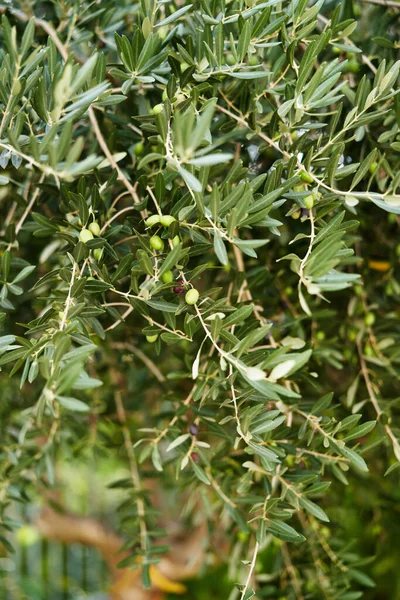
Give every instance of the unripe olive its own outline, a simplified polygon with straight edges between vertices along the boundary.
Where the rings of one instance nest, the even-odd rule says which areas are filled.
[[[363,292],[363,287],[359,284],[358,284],[354,286],[354,291],[357,296],[361,296]]]
[[[316,334],[316,340],[318,341],[322,341],[324,340],[326,336],[324,331],[318,331]]]
[[[391,296],[395,294],[395,291],[393,285],[391,281],[390,281],[386,284],[385,289],[385,291],[386,295]]]
[[[198,292],[195,288],[189,289],[185,295],[185,300],[187,304],[191,305],[195,305],[197,302],[199,298],[199,292]]]
[[[172,243],[173,247],[174,247],[178,246],[181,240],[180,239],[178,235],[177,235],[172,239]]]
[[[375,160],[374,163],[373,161],[369,167],[369,172],[373,175],[376,171],[378,167],[378,164]]]
[[[364,354],[367,356],[374,356],[374,354],[375,354],[373,349],[370,345],[366,345],[364,348]]]
[[[89,230],[85,228],[83,228],[80,232],[79,237],[80,241],[84,243],[85,243],[88,241],[93,239],[93,233]]]
[[[313,183],[314,180],[310,174],[303,170],[300,173],[300,179],[305,183]]]
[[[348,333],[348,337],[349,341],[350,341],[354,342],[357,338],[358,331],[355,329],[350,329]]]
[[[226,63],[231,66],[235,65],[236,64],[236,60],[233,54],[232,53],[228,53],[226,57]]]
[[[287,455],[285,459],[285,461],[288,465],[289,467],[293,467],[295,463],[295,456],[293,455]]]
[[[243,543],[248,541],[250,535],[242,531],[239,531],[237,535],[239,541],[243,542]]]
[[[359,71],[360,67],[360,66],[357,60],[349,60],[349,61],[346,66],[347,73],[348,72],[355,73]]]
[[[301,211],[299,210],[298,210],[291,214],[292,219],[296,219],[295,220],[299,219],[301,215]]]
[[[376,318],[374,313],[370,312],[368,312],[365,316],[364,322],[365,320],[365,325],[369,327],[373,325],[375,322]]]
[[[307,187],[302,184],[294,186],[293,191],[296,192],[300,192],[305,191],[306,188]]]
[[[176,221],[175,217],[174,217],[171,215],[162,215],[160,218],[160,222],[163,227],[168,227],[175,221]]]
[[[248,62],[249,66],[254,66],[259,64],[259,60],[258,60],[257,56],[253,55],[249,57]]]
[[[182,73],[190,67],[190,65],[186,62],[184,62],[180,64],[180,69],[181,73]]]
[[[165,101],[168,99],[168,94],[166,89],[164,89],[162,95],[162,100]]]
[[[174,276],[172,271],[171,270],[167,270],[161,277],[163,282],[167,284],[171,283],[174,279]]]
[[[339,55],[341,52],[340,48],[339,48],[335,46],[332,47],[332,52],[337,55]]]
[[[134,148],[134,152],[136,156],[140,156],[142,155],[144,150],[144,146],[143,142],[139,142],[135,144]]]
[[[152,111],[154,115],[160,114],[164,109],[164,104],[161,103],[154,106]]]
[[[284,293],[288,296],[290,296],[293,292],[293,288],[292,286],[288,286],[284,289]]]
[[[63,311],[59,311],[58,314],[58,318],[59,316],[60,321],[62,321],[64,317],[64,313]]]
[[[103,248],[97,248],[93,250],[93,255],[96,261],[100,261],[102,257],[103,253]]]
[[[164,242],[163,241],[159,236],[155,235],[150,238],[150,244],[153,249],[160,251],[162,250],[164,246]]]
[[[93,222],[89,224],[88,228],[91,233],[95,236],[100,236],[100,232],[101,232],[99,224],[97,222]]]
[[[312,209],[314,205],[314,198],[312,194],[310,194],[303,199],[304,204],[307,209]]]
[[[155,225],[156,224],[160,223],[160,216],[158,215],[151,215],[145,220],[145,224],[147,227],[151,227]]]
[[[151,343],[155,343],[156,342],[158,338],[158,334],[154,334],[156,335],[147,335],[146,338],[147,342]]]

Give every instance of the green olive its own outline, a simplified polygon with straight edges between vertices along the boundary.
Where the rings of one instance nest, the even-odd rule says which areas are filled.
[[[349,341],[354,342],[357,338],[358,331],[355,329],[350,329],[348,333],[348,337]]]
[[[378,164],[375,160],[374,163],[373,161],[369,167],[369,173],[373,175],[376,171],[378,167]]]
[[[289,467],[293,467],[295,463],[295,456],[290,454],[286,456],[285,461],[288,465]]]
[[[150,238],[150,244],[153,249],[160,251],[162,250],[164,246],[164,242],[163,241],[158,235],[155,235]]]
[[[177,219],[171,215],[162,215],[160,218],[160,224],[164,227],[168,227]]]
[[[363,287],[359,284],[358,284],[354,286],[354,292],[357,296],[361,296],[363,292]]]
[[[256,55],[253,55],[249,57],[248,62],[249,66],[254,66],[259,64],[259,61]]]
[[[173,247],[175,247],[179,245],[180,241],[181,241],[179,236],[177,235],[172,239],[172,243]]]
[[[360,68],[360,63],[359,65],[358,61],[353,59],[354,60],[349,60],[346,66],[346,71],[349,72],[354,73],[358,72]]]
[[[94,221],[95,222],[90,223],[88,227],[89,231],[95,236],[100,236],[101,229],[98,223]]]
[[[312,209],[314,205],[314,196],[311,194],[310,194],[303,199],[304,204],[307,209]]]
[[[164,89],[162,95],[162,100],[165,101],[168,99],[168,94],[167,89]]]
[[[159,223],[160,223],[160,216],[158,215],[151,215],[145,220],[145,224],[147,227],[151,227]]]
[[[371,312],[367,312],[367,313],[364,320],[366,326],[370,327],[373,325],[374,325],[376,319],[375,314]]]
[[[103,255],[103,248],[97,248],[93,250],[93,255],[96,261],[100,261]]]
[[[196,289],[192,288],[193,289],[188,290],[185,296],[185,300],[187,304],[191,305],[195,305],[197,302],[199,298],[199,293]]]
[[[153,114],[156,115],[162,113],[164,109],[164,104],[162,103],[155,105],[152,110]]]
[[[318,331],[316,334],[316,340],[320,342],[324,340],[326,336],[324,331]]]
[[[155,343],[156,342],[158,338],[158,334],[154,334],[156,335],[147,335],[146,338],[147,342],[151,343]]]
[[[144,145],[142,141],[137,143],[136,143],[134,147],[134,152],[136,156],[141,156],[143,153],[144,149]]]
[[[79,237],[80,241],[84,243],[94,238],[93,234],[89,229],[83,228],[80,232]]]
[[[303,170],[300,173],[300,179],[305,183],[313,183],[313,178],[310,174]]]
[[[228,65],[232,66],[236,64],[236,60],[234,55],[232,53],[228,53],[225,60]]]
[[[293,213],[292,213],[291,217],[296,220],[300,218],[301,214],[302,213],[298,210]]]
[[[167,284],[171,283],[174,279],[174,276],[172,271],[171,270],[167,270],[161,277],[163,282]]]

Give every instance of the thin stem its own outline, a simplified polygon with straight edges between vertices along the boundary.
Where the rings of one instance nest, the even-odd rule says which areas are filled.
[[[247,590],[249,587],[253,574],[255,567],[258,554],[260,547],[258,543],[256,541],[255,545],[251,562],[248,574],[242,592],[241,596],[241,600],[244,600]]]

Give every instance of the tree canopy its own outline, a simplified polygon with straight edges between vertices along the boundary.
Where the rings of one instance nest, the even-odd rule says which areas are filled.
[[[398,559],[398,519],[400,311],[399,226],[400,192],[399,6],[391,1],[201,0],[191,3],[142,0],[139,4],[58,0],[1,6],[0,137],[1,268],[0,405],[0,539],[9,551],[9,532],[18,526],[9,511],[15,501],[26,503],[54,485],[58,462],[115,456],[129,467],[128,477],[111,483],[124,491],[117,517],[129,551],[123,566],[140,564],[144,587],[150,585],[150,569],[169,548],[157,544],[161,536],[148,482],[174,489],[190,526],[207,521],[206,547],[212,552],[214,538],[221,536],[234,559],[232,582],[241,600],[258,597],[359,599],[377,580],[389,599],[400,593],[400,577],[384,578]]]

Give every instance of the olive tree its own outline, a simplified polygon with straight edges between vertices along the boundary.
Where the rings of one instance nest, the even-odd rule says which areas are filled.
[[[342,2],[295,0],[201,0],[191,3],[141,0],[140,4],[60,1],[9,4],[2,6],[0,97],[1,307],[1,538],[8,549],[8,532],[16,526],[8,511],[14,500],[28,502],[32,492],[53,486],[56,461],[113,453],[128,464],[130,477],[113,483],[125,491],[118,515],[131,552],[123,565],[140,566],[144,586],[150,586],[150,569],[168,549],[158,545],[157,516],[146,488],[149,478],[173,489],[185,502],[185,516],[191,524],[207,519],[209,549],[214,535],[223,536],[233,560],[233,597],[332,598],[346,600],[362,597],[362,586],[373,586],[364,554],[351,551],[335,505],[346,486],[397,477],[400,458],[398,415],[400,342],[398,221],[400,213],[398,11],[397,2]]]

